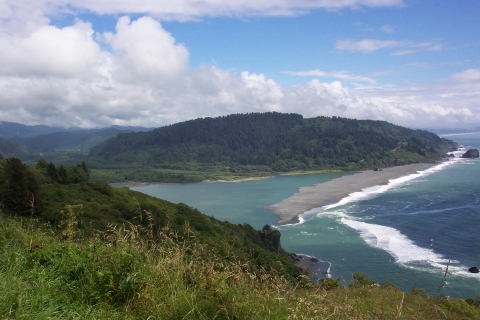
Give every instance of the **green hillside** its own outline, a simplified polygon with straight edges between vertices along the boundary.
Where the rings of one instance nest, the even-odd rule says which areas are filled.
[[[271,239],[279,236],[279,232],[268,228],[257,231],[247,224],[235,225],[208,217],[185,204],[174,204],[125,189],[112,188],[104,182],[88,183],[88,171],[83,163],[71,168],[58,168],[40,159],[36,168],[28,167],[15,157],[0,161],[0,200],[3,204],[0,215],[0,316],[4,319],[327,319],[480,319],[480,300],[459,300],[441,296],[441,282],[438,297],[428,296],[413,284],[411,292],[398,291],[392,283],[378,284],[360,272],[343,281],[329,279],[314,284],[294,265],[280,247],[275,248]]]
[[[0,137],[0,154],[1,154],[6,157],[18,157],[23,159],[27,159],[38,158],[38,155],[33,155],[31,151],[26,147],[14,142],[7,139],[3,138]]]
[[[64,229],[64,222],[69,212],[79,214],[77,223],[79,231],[83,236],[88,237],[99,231],[106,232],[111,228],[123,227],[141,229],[145,227],[150,228],[154,239],[165,227],[180,238],[194,237],[214,253],[224,257],[231,254],[250,268],[258,268],[268,261],[273,268],[290,279],[294,279],[301,274],[281,248],[272,249],[269,243],[270,238],[273,234],[257,231],[247,224],[239,225],[219,221],[205,215],[185,204],[175,204],[124,188],[113,188],[103,181],[89,182],[89,173],[84,162],[72,168],[57,167],[41,158],[35,168],[28,167],[16,158],[8,158],[0,161],[0,199],[4,213],[8,215],[34,217],[41,223],[47,223],[55,228]],[[225,241],[228,237],[230,252],[226,252]]]
[[[441,157],[456,147],[454,142],[441,138],[434,134],[423,130],[413,130],[394,125],[383,121],[357,120],[334,117],[321,117],[306,119],[297,114],[265,113],[253,113],[192,120],[144,132],[120,134],[93,148],[90,153],[90,161],[95,168],[123,164],[149,166],[156,169],[205,172],[222,172],[232,174],[283,172],[306,170],[356,170],[432,161]]]

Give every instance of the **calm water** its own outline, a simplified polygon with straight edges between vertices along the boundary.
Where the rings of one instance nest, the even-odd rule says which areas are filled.
[[[332,263],[330,273],[333,278],[341,277],[344,284],[350,283],[352,272],[361,271],[379,282],[391,281],[404,290],[411,290],[414,286],[435,295],[442,281],[446,266],[450,265],[446,285],[439,293],[459,298],[480,296],[480,275],[468,273],[468,267],[480,265],[480,160],[456,159],[428,170],[392,181],[388,186],[370,188],[351,195],[337,204],[312,210],[303,215],[300,223],[281,227],[283,247],[288,251],[312,255]],[[332,173],[291,176],[277,176],[271,179],[233,183],[202,183],[181,185],[173,184],[154,185],[132,189],[174,202],[183,202],[221,220],[226,220],[236,223],[248,223],[257,229],[276,221],[276,215],[263,208],[295,194],[298,187],[318,184],[346,174]],[[447,138],[469,147],[480,148],[480,133],[464,135],[452,135]]]

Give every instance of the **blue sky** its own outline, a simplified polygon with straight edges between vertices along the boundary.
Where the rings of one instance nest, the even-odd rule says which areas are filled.
[[[384,120],[400,125],[417,128],[480,128],[480,1],[378,0],[272,0],[190,1],[145,0],[138,4],[132,1],[86,0],[28,0],[22,1],[0,0],[0,120],[32,124],[92,127],[119,125],[159,126],[200,117],[225,115],[233,113],[276,111],[299,113],[307,117],[336,115],[351,118]]]

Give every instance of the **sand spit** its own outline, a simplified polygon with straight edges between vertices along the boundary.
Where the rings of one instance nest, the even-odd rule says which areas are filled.
[[[298,216],[309,210],[320,207],[326,204],[338,201],[352,193],[360,191],[365,188],[387,184],[390,180],[398,178],[424,170],[432,166],[434,164],[426,163],[421,163],[409,165],[386,168],[381,171],[364,171],[332,180],[318,185],[306,187],[300,187],[297,193],[290,197],[265,208],[272,211],[278,215],[279,219],[276,224],[279,225],[286,224],[298,221]]]
[[[129,182],[121,182],[109,183],[110,187],[121,188],[127,187],[128,188],[137,187],[141,187],[148,186],[152,184],[160,184],[158,183],[139,182],[127,181]]]

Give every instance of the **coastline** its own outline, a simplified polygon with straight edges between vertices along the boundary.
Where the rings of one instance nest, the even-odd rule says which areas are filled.
[[[281,176],[300,175],[316,174],[321,173],[332,173],[341,172],[345,172],[347,171],[337,170],[314,170],[312,171],[301,171],[285,172],[278,174]]]
[[[109,183],[110,187],[121,188],[128,187],[126,188],[135,187],[139,187],[148,186],[154,184],[159,184],[159,183],[141,182],[136,182],[130,181],[128,182],[119,182]]]
[[[162,182],[141,182],[129,181],[127,182],[116,182],[110,183],[108,184],[112,187],[121,188],[125,187],[129,188],[134,187],[141,187],[160,184],[168,184],[170,183]],[[219,182],[226,183],[233,183],[249,181],[257,180],[261,180],[273,178],[273,176],[262,176],[258,177],[250,177],[232,180],[205,180],[193,183],[215,183]]]
[[[204,183],[214,183],[218,182],[229,183],[233,183],[249,181],[260,180],[269,179],[274,177],[271,174],[270,176],[266,176],[250,177],[238,179],[228,180],[222,180],[224,179],[216,180],[207,180],[201,181]]]
[[[409,165],[392,167],[386,168],[381,171],[375,171],[371,170],[358,172],[354,174],[341,177],[324,183],[306,187],[300,187],[297,193],[292,196],[272,205],[264,207],[278,215],[278,219],[275,225],[282,225],[299,222],[298,216],[312,209],[338,201],[352,193],[360,191],[365,188],[388,184],[390,180],[395,179],[427,169],[435,165],[431,163],[418,163]]]
[[[319,279],[331,277],[329,271],[330,271],[331,263],[329,262],[320,260],[313,256],[303,254],[289,253],[289,256],[296,266],[302,270],[305,274],[309,276],[312,282],[316,283]]]

